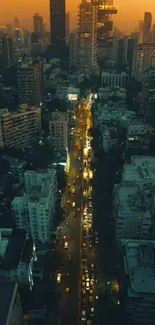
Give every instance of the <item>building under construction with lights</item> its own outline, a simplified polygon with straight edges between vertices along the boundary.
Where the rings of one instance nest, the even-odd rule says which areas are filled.
[[[113,29],[113,25],[112,16],[116,14],[117,14],[117,10],[114,6],[113,4],[113,0],[96,0],[95,3],[98,7],[98,11],[97,28],[97,36],[99,44],[102,40],[105,40],[109,38],[110,37],[110,33]]]

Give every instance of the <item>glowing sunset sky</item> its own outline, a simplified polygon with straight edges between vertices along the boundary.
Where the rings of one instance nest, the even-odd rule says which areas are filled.
[[[49,0],[0,0],[0,24],[7,23],[11,23],[16,15],[19,18],[21,27],[28,28],[32,27],[32,18],[33,14],[37,12],[44,17],[45,21],[49,21]],[[138,21],[143,19],[144,11],[148,11],[152,12],[153,16],[153,20],[155,23],[155,0],[114,0],[115,7],[118,9],[118,15],[114,19],[114,24],[121,29],[125,31],[129,31],[133,29],[138,26]],[[76,27],[76,16],[77,6],[81,0],[67,0],[67,9],[70,13],[71,19],[71,27]]]

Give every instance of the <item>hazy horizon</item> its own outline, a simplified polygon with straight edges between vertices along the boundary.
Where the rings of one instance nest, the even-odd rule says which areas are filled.
[[[0,18],[1,24],[13,23],[13,20],[16,15],[19,19],[21,28],[26,28],[31,29],[33,26],[33,16],[36,12],[43,16],[46,24],[48,24],[49,20],[49,0],[44,0],[44,4],[42,0],[31,0],[33,1],[28,0],[24,2],[17,0],[9,0],[7,4],[4,0],[0,0]],[[138,25],[139,20],[143,20],[144,12],[149,10],[153,16],[153,23],[155,23],[154,19],[155,13],[155,0],[148,0],[147,3],[143,0],[131,0],[129,2],[122,0],[114,0],[114,5],[118,10],[118,14],[114,16],[114,26],[116,26],[123,32],[129,32],[135,29]],[[70,13],[70,21],[71,29],[76,28],[77,5],[82,1],[78,0],[74,0],[74,4],[72,0],[66,0],[66,12],[69,11]]]

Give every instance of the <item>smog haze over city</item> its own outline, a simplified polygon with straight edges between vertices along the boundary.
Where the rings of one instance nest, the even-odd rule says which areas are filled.
[[[44,18],[47,24],[49,20],[49,1],[47,0],[41,1],[43,0],[37,0],[22,2],[18,0],[10,0],[6,1],[0,0],[0,18],[2,23],[6,23],[6,19],[10,24],[14,16],[18,16],[21,20],[24,28],[32,28],[32,17],[35,12],[39,12]],[[155,4],[154,0],[150,0],[146,1],[142,0],[138,0],[136,1],[132,0],[129,2],[122,0],[116,0],[115,5],[118,10],[118,14],[114,20],[115,25],[123,31],[130,32],[135,29],[139,20],[142,20],[143,14],[146,11],[151,11],[154,16],[155,12]],[[81,1],[77,0],[72,1],[68,0],[66,2],[66,8],[70,13],[71,27],[74,28],[77,26],[76,17],[77,19],[77,7]]]

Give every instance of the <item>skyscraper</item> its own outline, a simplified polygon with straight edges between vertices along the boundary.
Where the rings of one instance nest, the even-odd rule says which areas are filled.
[[[97,6],[91,3],[86,0],[82,0],[81,4],[79,6],[79,56],[78,61],[79,65],[83,68],[90,68],[96,64],[97,46],[97,24],[96,26],[97,20]]]
[[[20,26],[18,17],[15,17],[14,20],[14,29],[18,28],[18,30]]]
[[[78,57],[79,41],[79,35],[78,30],[74,30],[76,31],[71,32],[69,38],[69,63],[70,67],[75,67],[77,65]]]
[[[24,60],[19,64],[17,72],[18,81],[19,101],[20,104],[27,104],[30,106],[35,106],[40,107],[41,104],[42,106],[43,100],[43,92],[44,94],[43,87],[43,65],[42,61],[38,59],[33,60],[31,59],[27,59],[29,60]]]
[[[145,12],[144,15],[144,43],[145,43],[149,42],[151,37],[151,33],[149,32],[151,32],[152,18],[152,14],[149,12]]]
[[[44,30],[43,17],[41,16],[37,13],[33,16],[34,26],[34,32],[38,37],[42,37],[44,33]]]
[[[14,61],[14,57],[13,42],[12,37],[9,35],[3,35],[1,39],[2,58],[2,66],[5,70],[5,68],[9,68],[13,65]]]
[[[50,0],[50,24],[51,40],[51,44],[55,46],[64,46],[66,42],[66,35],[65,10],[65,0]]]
[[[66,14],[66,44],[70,43],[69,42],[69,38],[70,28],[70,15],[68,11]]]

